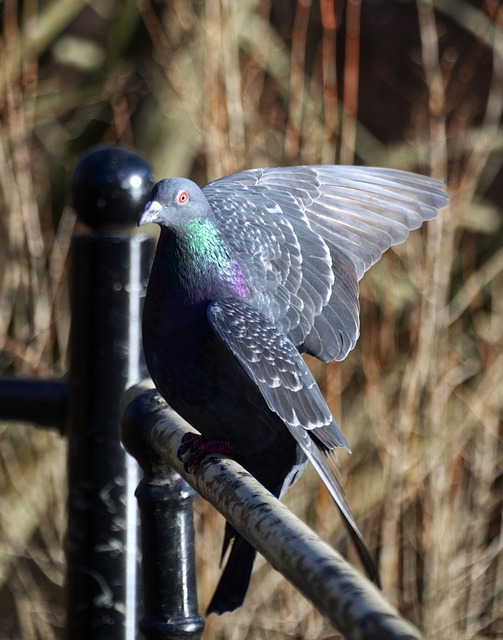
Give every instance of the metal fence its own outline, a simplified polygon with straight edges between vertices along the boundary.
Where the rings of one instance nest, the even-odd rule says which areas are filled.
[[[41,426],[57,426],[68,440],[68,527],[66,547],[67,569],[67,637],[76,640],[132,640],[142,635],[149,640],[177,638],[201,639],[205,623],[198,612],[195,585],[193,507],[194,488],[210,502],[349,639],[407,639],[422,637],[385,600],[381,593],[258,484],[234,461],[211,456],[194,473],[186,474],[176,455],[182,435],[190,427],[141,381],[147,378],[141,347],[141,311],[154,245],[150,237],[133,233],[139,213],[147,201],[153,181],[150,167],[134,152],[118,147],[97,147],[83,157],[73,173],[72,188],[74,207],[88,229],[75,235],[72,242],[70,369],[66,380],[0,378],[0,419],[29,421]],[[128,456],[120,441],[121,421],[124,445],[134,457]],[[135,491],[142,515],[140,528]]]

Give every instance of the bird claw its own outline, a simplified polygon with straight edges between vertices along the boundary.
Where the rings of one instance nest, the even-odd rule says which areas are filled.
[[[183,462],[184,470],[189,474],[190,468],[198,464],[209,454],[216,453],[225,454],[235,459],[240,458],[229,441],[223,440],[208,440],[201,435],[189,432],[185,434],[182,438],[181,444],[177,453],[178,459]]]

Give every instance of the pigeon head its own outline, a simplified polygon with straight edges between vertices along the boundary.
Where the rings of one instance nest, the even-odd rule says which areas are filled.
[[[180,178],[163,179],[155,185],[152,191],[151,198],[137,224],[141,225],[151,222],[161,226],[161,235],[158,253],[160,262],[164,264],[172,263],[181,287],[190,301],[194,302],[217,299],[222,296],[234,295],[245,298],[249,296],[249,289],[244,275],[238,262],[233,258],[231,250],[220,230],[216,217],[202,190],[191,180]]]
[[[198,218],[206,218],[212,215],[208,202],[201,189],[193,182],[187,179],[179,178],[163,179],[155,185],[151,194],[151,199],[147,204],[138,222],[139,226],[150,222],[158,224],[162,227],[170,228],[176,231],[184,228],[190,220]]]

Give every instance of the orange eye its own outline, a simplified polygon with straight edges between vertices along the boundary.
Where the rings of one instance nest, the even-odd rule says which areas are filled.
[[[183,190],[177,194],[176,199],[176,200],[178,204],[184,204],[188,202],[189,198],[187,191]]]

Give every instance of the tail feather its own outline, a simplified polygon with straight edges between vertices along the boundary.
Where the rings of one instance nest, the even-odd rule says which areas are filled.
[[[317,428],[307,432],[299,425],[287,425],[290,431],[306,454],[335,501],[342,515],[344,523],[349,533],[368,576],[380,589],[381,583],[378,569],[374,558],[369,548],[357,526],[346,501],[335,448],[339,443],[333,438],[339,438],[340,431],[333,419],[331,425],[327,427]]]
[[[220,614],[232,611],[240,607],[244,600],[248,587],[256,554],[256,550],[227,524],[224,542],[224,554],[230,540],[234,537],[232,547],[224,570],[205,615],[212,613]]]
[[[374,557],[369,548],[363,536],[357,526],[346,501],[340,477],[337,458],[335,451],[319,445],[313,439],[314,445],[310,458],[312,462],[335,501],[342,515],[344,524],[359,555],[361,561],[370,580],[374,582],[381,590],[382,587],[379,572]]]

